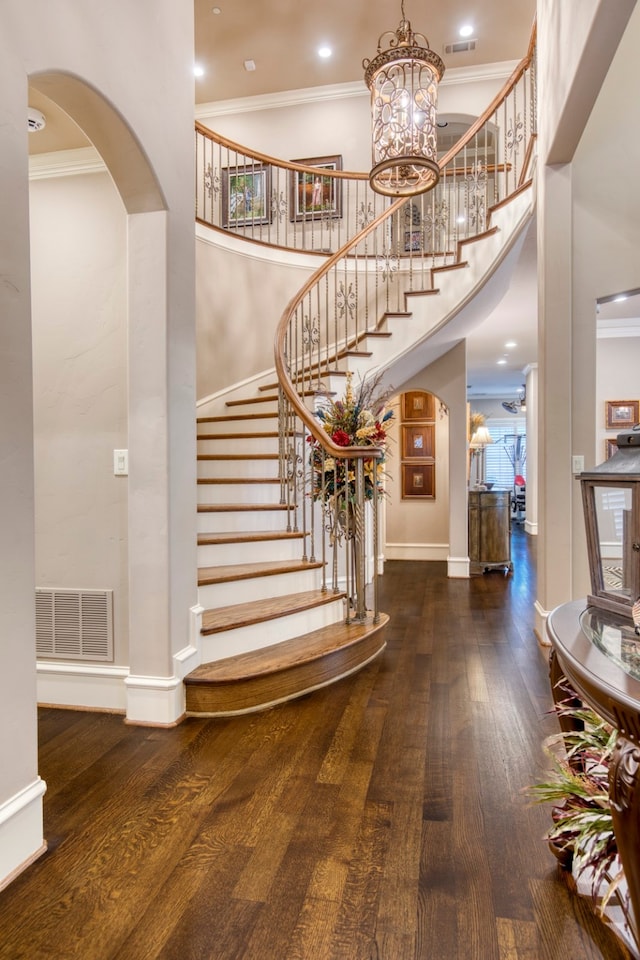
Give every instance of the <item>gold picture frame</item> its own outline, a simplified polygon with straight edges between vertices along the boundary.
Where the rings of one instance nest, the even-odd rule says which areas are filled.
[[[294,160],[293,162],[303,166],[317,168],[318,173],[306,173],[302,171],[291,171],[289,183],[290,221],[319,220],[324,217],[335,218],[342,218],[342,180],[322,173],[323,170],[333,171],[342,170],[342,155],[329,156]]]
[[[640,401],[636,400],[615,400],[613,401],[605,401],[605,409],[606,429],[612,429],[623,430],[633,428],[639,421],[639,413]]]

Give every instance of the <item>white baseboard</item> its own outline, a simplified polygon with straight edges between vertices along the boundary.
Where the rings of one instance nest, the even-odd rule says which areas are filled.
[[[39,777],[0,805],[0,891],[41,855],[46,851],[43,828],[42,798],[46,790],[46,783]]]
[[[443,561],[447,561],[449,545],[438,543],[391,543],[387,542],[385,545],[384,555],[386,560],[408,560],[431,561],[436,560]]]
[[[78,663],[66,661],[51,661],[39,660],[37,664],[37,699],[40,704],[73,708],[120,712],[125,713],[127,704],[124,682],[129,672],[127,667],[121,666]]]
[[[545,610],[537,600],[534,602],[535,620],[534,631],[539,642],[543,646],[550,647],[551,645],[546,632],[546,624],[550,611]]]
[[[525,520],[524,527],[526,533],[530,535],[536,536],[538,533],[538,523],[536,522]]]
[[[447,574],[449,578],[461,578],[468,579],[470,576],[470,561],[468,557],[462,557],[458,558],[454,557],[447,557]]]
[[[173,726],[184,716],[186,703],[184,687],[181,677],[174,676],[166,678],[162,677],[138,676],[129,675],[125,680],[127,700],[126,718],[128,723],[156,726]]]

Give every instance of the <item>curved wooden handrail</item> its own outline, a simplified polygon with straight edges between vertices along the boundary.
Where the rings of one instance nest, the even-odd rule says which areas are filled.
[[[384,451],[371,446],[356,446],[342,447],[335,444],[313,415],[301,401],[286,368],[284,346],[290,321],[296,309],[304,298],[333,267],[386,220],[394,215],[408,200],[402,196],[362,229],[357,235],[349,240],[313,273],[298,293],[290,300],[281,317],[276,331],[274,349],[277,376],[286,399],[311,435],[318,440],[327,453],[333,457],[369,459],[381,457]],[[507,98],[531,64],[535,53],[535,41],[536,27],[535,21],[527,54],[514,70],[502,89],[459,141],[438,163],[442,172],[454,157],[463,152],[467,145]]]
[[[258,151],[246,147],[222,135],[213,132],[196,120],[195,128],[201,135],[234,152],[250,157],[255,161],[295,172],[306,173],[314,175],[318,175],[318,167],[313,167],[286,160],[278,159]],[[337,179],[369,181],[369,174],[365,172],[354,172],[339,170],[323,169],[321,175]]]
[[[372,221],[354,238],[348,242],[315,271],[299,291],[289,302],[282,315],[276,332],[275,345],[275,366],[278,378],[288,400],[311,434],[320,441],[327,452],[336,457],[347,457],[367,459],[381,457],[384,451],[373,446],[357,446],[343,447],[336,445],[318,423],[317,419],[310,413],[301,401],[287,373],[284,357],[284,342],[290,317],[306,295],[326,273],[354,247],[371,233],[390,215],[401,208],[407,198],[401,197],[384,212]]]
[[[535,23],[528,52],[516,67],[502,89],[494,98],[484,112],[476,120],[460,139],[439,162],[440,169],[443,170],[453,157],[464,150],[465,146],[469,143],[491,116],[508,96],[531,64],[535,51]]]

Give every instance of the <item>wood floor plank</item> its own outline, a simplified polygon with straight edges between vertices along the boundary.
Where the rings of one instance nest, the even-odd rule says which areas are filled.
[[[491,573],[466,581],[448,580],[444,563],[386,562],[379,603],[390,615],[385,654],[342,682],[261,714],[214,720],[190,718],[174,729],[151,729],[124,724],[122,717],[46,708],[40,711],[40,773],[48,784],[43,808],[49,851],[0,894],[0,960],[630,960],[627,950],[584,901],[568,889],[542,837],[550,822],[547,808],[529,804],[520,789],[541,773],[541,740],[554,727],[545,654],[533,634],[535,587],[534,540],[514,532],[514,573],[508,577]]]

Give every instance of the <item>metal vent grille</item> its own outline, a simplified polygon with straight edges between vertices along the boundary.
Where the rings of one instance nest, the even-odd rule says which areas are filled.
[[[36,648],[38,657],[73,660],[100,661],[113,661],[113,590],[93,591],[50,590],[38,588],[36,592]]]
[[[452,54],[473,51],[476,49],[477,40],[473,39],[466,40],[458,40],[444,45],[444,50],[445,54]]]

